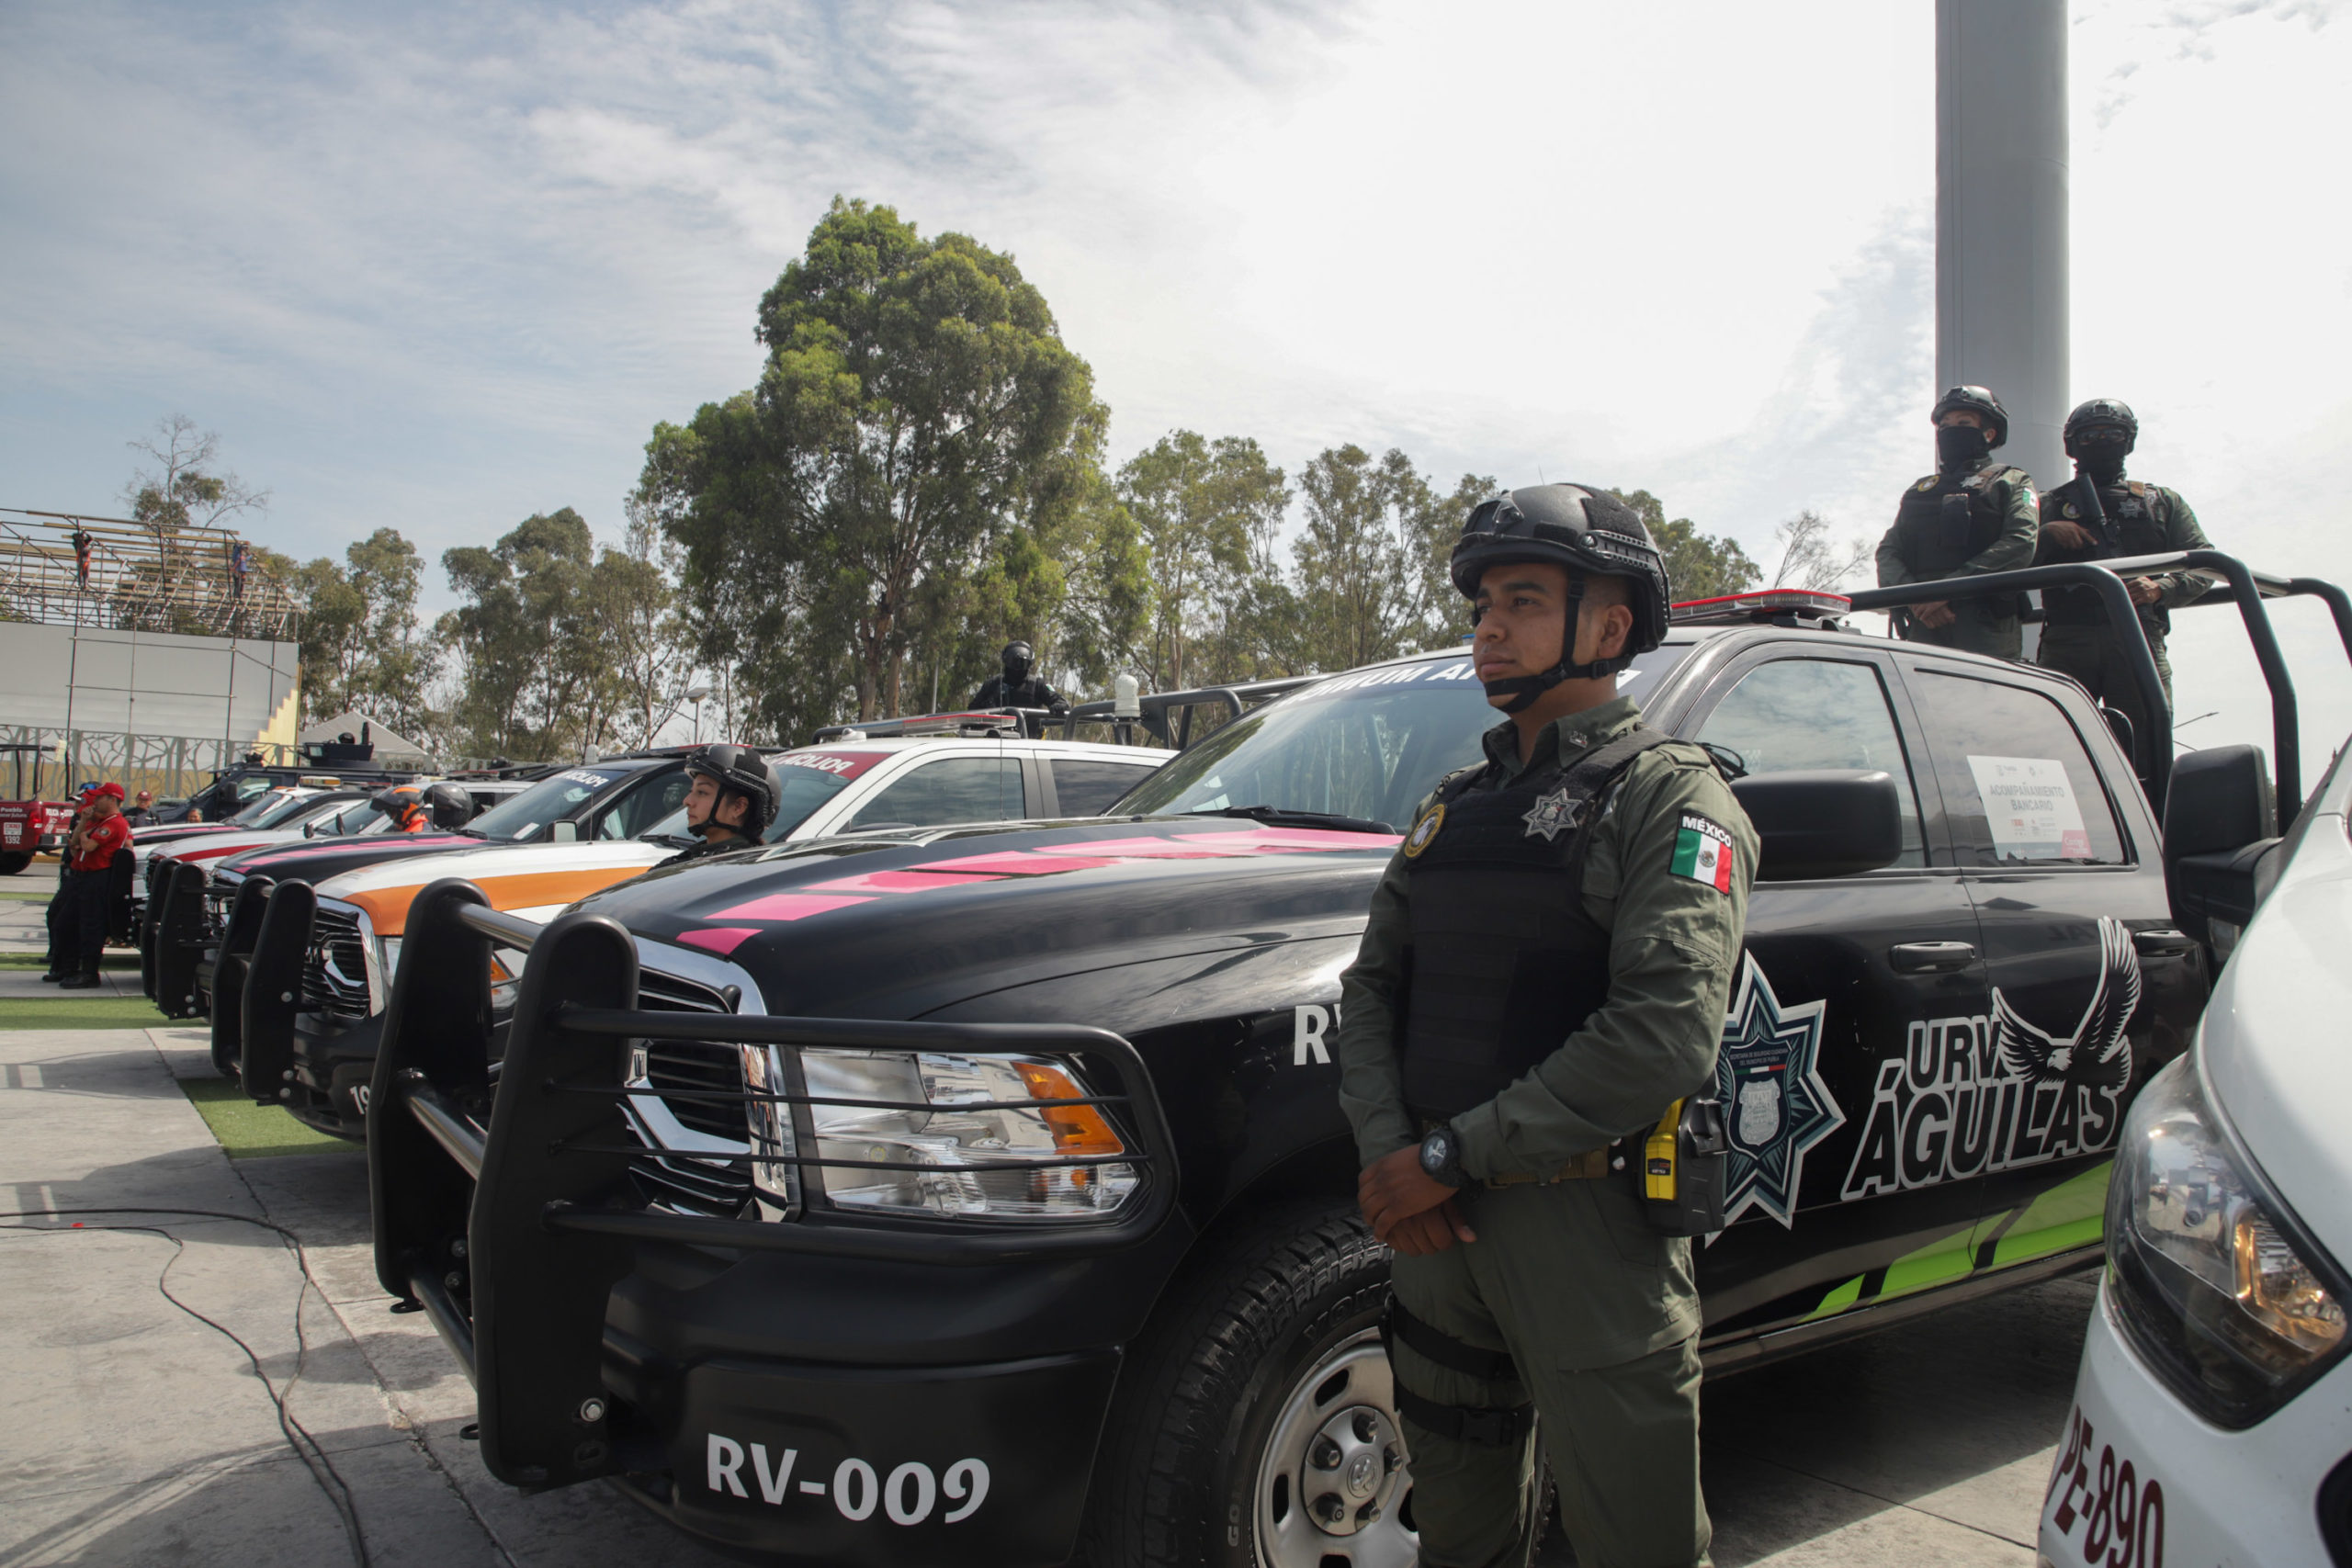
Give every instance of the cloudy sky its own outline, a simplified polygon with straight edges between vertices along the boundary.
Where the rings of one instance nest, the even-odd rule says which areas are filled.
[[[1114,462],[1173,426],[1255,436],[1288,467],[1339,441],[1402,448],[1443,482],[1464,471],[1638,486],[1764,556],[1775,525],[1804,506],[1874,537],[1905,482],[1930,465],[1924,409],[1934,394],[1932,0],[1528,4],[811,5],[731,0],[488,7],[0,2],[0,505],[111,512],[138,434],[176,411],[220,433],[230,465],[275,498],[254,536],[306,556],[391,524],[434,553],[567,503],[612,537],[649,429],[754,379],[753,305],[836,192],[891,204],[928,231],[956,228],[1017,256],[1112,406]],[[2143,415],[2139,474],[2185,491],[2219,545],[2277,568],[2352,581],[2352,233],[2338,164],[2352,133],[2352,6],[2331,0],[2079,0],[2071,30],[2075,394],[2123,396]],[[2174,648],[2188,739],[2260,739],[2267,720],[2244,641],[2200,611]],[[2352,674],[2310,604],[2280,611],[2319,761],[2352,728]]]

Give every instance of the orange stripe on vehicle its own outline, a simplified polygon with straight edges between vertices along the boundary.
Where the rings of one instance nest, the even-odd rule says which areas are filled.
[[[558,872],[522,874],[474,879],[494,909],[503,911],[571,903],[642,874],[648,867],[632,865]],[[378,936],[403,935],[406,915],[413,901],[424,889],[420,885],[350,893],[346,900],[366,911]]]

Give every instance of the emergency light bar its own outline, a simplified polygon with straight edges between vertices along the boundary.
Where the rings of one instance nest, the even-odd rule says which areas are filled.
[[[1851,613],[1851,601],[1845,595],[1810,590],[1777,588],[1749,592],[1678,603],[1671,607],[1670,620],[1677,625],[1722,625],[1770,619],[1782,615],[1803,615],[1819,619],[1836,619]]]
[[[1005,710],[940,713],[824,728],[815,731],[814,743],[900,737],[953,735],[967,738],[989,738],[1021,729],[1022,719],[1017,710]]]

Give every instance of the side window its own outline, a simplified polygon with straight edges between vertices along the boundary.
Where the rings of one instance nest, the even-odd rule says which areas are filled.
[[[620,800],[600,814],[593,837],[613,840],[632,839],[646,831],[681,807],[691,785],[691,777],[682,771],[667,773],[658,779],[628,790]]]
[[[1071,758],[1053,758],[1050,763],[1060,814],[1067,817],[1099,815],[1156,770],[1148,765]]]
[[[1791,659],[1764,664],[1746,673],[1709,716],[1696,738],[1738,753],[1750,773],[1823,769],[1883,769],[1895,778],[1901,803],[1903,852],[1896,865],[1924,867],[1926,860],[1915,785],[1879,671],[1873,664],[1812,659]]]
[[[2075,728],[2057,703],[2039,692],[1998,682],[1920,669],[1911,685],[1930,740],[1955,844],[1979,865],[2059,864],[2119,864],[2127,859],[2104,788]]]
[[[890,825],[923,827],[954,823],[1017,819],[1026,815],[1021,764],[1017,759],[994,754],[944,757],[923,763],[887,786],[846,824],[846,830]]]

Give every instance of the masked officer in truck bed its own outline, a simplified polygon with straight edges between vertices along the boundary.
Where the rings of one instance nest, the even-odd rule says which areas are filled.
[[[1389,1342],[1410,1455],[1422,1562],[1465,1568],[1526,1561],[1532,1412],[1539,1412],[1567,1531],[1586,1568],[1704,1563],[1712,1533],[1698,1481],[1699,1308],[1689,1241],[1649,1228],[1637,1190],[1640,1140],[1674,1101],[1711,1083],[1758,845],[1755,831],[1705,752],[1644,727],[1636,704],[1615,694],[1615,674],[1661,641],[1670,592],[1660,558],[1634,512],[1605,490],[1555,483],[1513,491],[1474,510],[1451,557],[1453,581],[1476,604],[1473,660],[1490,703],[1510,717],[1485,736],[1486,764],[1449,776],[1422,806],[1375,894],[1358,959],[1343,976],[1340,1099],[1359,1141],[1361,1207],[1395,1252]]]
[[[2037,564],[2111,559],[2211,547],[2193,512],[2177,491],[2125,478],[2125,459],[2136,446],[2137,421],[2129,406],[2114,399],[2093,399],[2074,409],[2063,427],[2065,450],[2077,465],[2076,477],[2042,496]],[[2152,728],[2103,606],[2092,590],[2075,587],[2044,590],[2046,619],[2036,660],[2073,677],[2099,700],[2125,714],[2132,724],[2139,763],[2145,766]],[[2212,586],[2213,579],[2201,571],[2183,570],[2125,579],[2170,705],[2171,674],[2165,649],[2170,608],[2197,601]]]
[[[1930,412],[1938,447],[1939,471],[1918,480],[1904,494],[1896,518],[1875,552],[1879,584],[1888,586],[1968,577],[2024,568],[2032,563],[2038,528],[2037,496],[2026,470],[1994,461],[1989,454],[2006,442],[2009,421],[1999,400],[1984,388],[1962,385],[1948,389]],[[1898,636],[2016,660],[2022,650],[2018,595],[1968,596],[1958,591],[1951,600],[1917,604],[1895,613]]]

